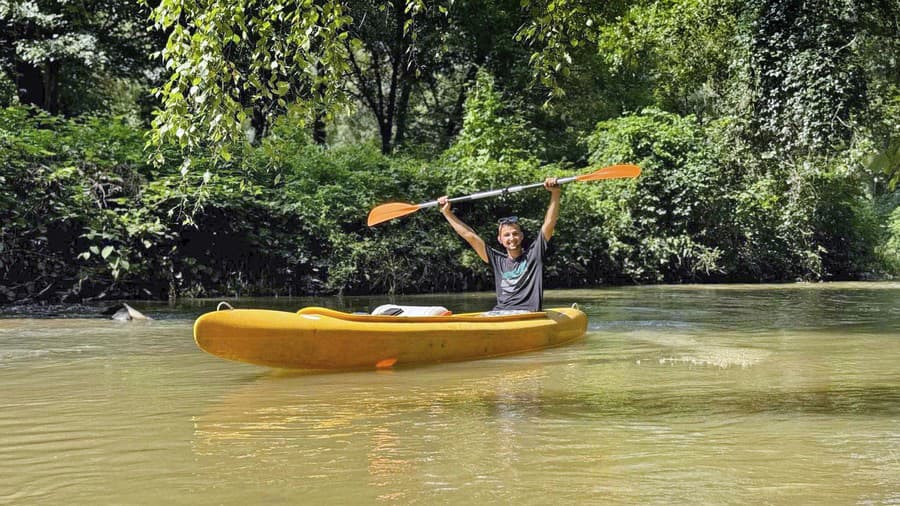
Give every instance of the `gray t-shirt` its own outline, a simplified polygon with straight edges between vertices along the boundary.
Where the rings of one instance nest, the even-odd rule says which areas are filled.
[[[490,247],[487,248],[488,257],[494,273],[497,304],[493,310],[515,310],[540,311],[542,307],[542,294],[543,262],[548,244],[542,233],[538,232],[536,239],[524,249],[523,254],[514,260],[509,257],[506,251],[500,251]]]

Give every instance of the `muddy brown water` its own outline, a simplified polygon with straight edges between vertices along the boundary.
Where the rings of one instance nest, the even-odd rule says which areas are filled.
[[[487,360],[382,371],[320,374],[280,371],[221,360],[197,349],[190,334],[193,319],[218,301],[192,301],[178,305],[132,303],[155,320],[125,323],[67,314],[54,318],[0,318],[0,504],[248,504],[271,503],[335,504],[368,503],[429,504],[586,504],[900,504],[900,282],[747,286],[670,286],[547,292],[547,306],[577,303],[589,316],[589,331],[584,341],[557,349]],[[386,297],[347,299],[231,299],[234,306],[293,309],[312,304],[342,309],[373,309]],[[396,297],[398,304],[443,304],[458,312],[489,308],[490,294]]]

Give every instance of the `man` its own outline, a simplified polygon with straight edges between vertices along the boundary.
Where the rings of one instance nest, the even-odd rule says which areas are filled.
[[[544,186],[552,195],[539,236],[525,247],[525,238],[517,217],[513,216],[501,219],[498,223],[498,241],[506,251],[501,251],[487,246],[480,236],[470,227],[461,221],[453,212],[446,196],[438,199],[440,210],[455,231],[468,242],[482,260],[491,265],[494,274],[497,303],[492,312],[494,314],[541,311],[542,307],[542,295],[543,262],[548,242],[552,236],[558,218],[560,207],[561,188],[556,178],[547,178],[544,182]]]

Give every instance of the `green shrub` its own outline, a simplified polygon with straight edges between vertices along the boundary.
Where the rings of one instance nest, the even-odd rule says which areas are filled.
[[[900,276],[900,191],[895,191],[884,200],[885,211],[883,216],[884,224],[880,242],[876,249],[876,255],[884,269],[890,275],[895,276]]]
[[[93,291],[92,285],[109,286],[129,267],[117,246],[120,236],[115,217],[141,185],[140,172],[135,164],[140,164],[141,134],[114,120],[63,120],[31,108],[15,107],[0,110],[0,196],[0,219],[4,224],[0,234],[0,248],[4,253],[0,262],[0,285],[6,300],[51,296]]]
[[[517,114],[514,108],[505,103],[501,94],[495,89],[493,77],[485,71],[479,71],[475,84],[465,103],[464,109],[463,128],[453,145],[443,156],[452,161],[468,160],[473,161],[481,161],[492,160],[501,162],[535,157],[532,151],[537,144],[536,135],[521,115]]]
[[[691,116],[683,117],[649,108],[641,113],[599,123],[587,140],[593,164],[602,165],[621,163],[635,163],[642,167],[642,175],[634,182],[628,183],[624,192],[611,185],[598,185],[584,191],[592,193],[604,221],[611,221],[595,230],[594,264],[607,264],[605,280],[641,282],[668,282],[715,279],[723,270],[723,252],[716,236],[721,217],[731,203],[721,190],[726,183],[727,170],[712,159],[703,127]]]
[[[760,158],[744,145],[732,120],[707,124],[653,109],[599,123],[587,140],[592,167],[542,166],[512,139],[527,135],[521,122],[503,123],[472,115],[461,142],[435,161],[382,155],[377,146],[365,144],[326,149],[311,143],[306,130],[287,121],[275,125],[272,135],[256,146],[233,148],[234,157],[224,165],[199,152],[178,166],[152,167],[145,162],[142,131],[117,118],[58,119],[28,107],[0,108],[0,302],[49,299],[346,293],[424,292],[492,289],[490,270],[433,207],[370,229],[365,220],[370,208],[388,201],[425,202],[444,194],[455,196],[585,172],[613,163],[633,162],[644,168],[640,179],[569,184],[563,191],[562,207],[547,266],[547,287],[577,287],[601,284],[707,281],[766,281],[804,279],[851,279],[900,270],[900,216],[894,203],[877,212],[843,159],[786,161]],[[454,205],[457,214],[495,248],[496,218],[508,215],[520,215],[528,240],[539,232],[549,198],[547,191],[532,190]],[[503,111],[498,96],[480,96],[486,111]]]
[[[788,163],[775,159],[761,159],[746,148],[729,118],[703,126],[692,117],[683,117],[652,109],[601,123],[587,141],[592,151],[592,161],[602,164],[629,161],[641,165],[644,171],[633,190],[622,195],[596,195],[599,200],[626,198],[628,217],[619,220],[614,227],[602,227],[594,233],[598,247],[609,251],[596,256],[595,263],[610,263],[613,270],[637,282],[818,280],[859,278],[872,271],[874,263],[873,248],[877,241],[877,221],[859,183],[841,163],[811,157]],[[597,205],[604,210],[617,209],[611,202]]]

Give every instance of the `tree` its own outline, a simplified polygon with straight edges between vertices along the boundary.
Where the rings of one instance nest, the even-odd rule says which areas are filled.
[[[112,98],[103,94],[110,89],[107,83],[116,79],[148,82],[153,65],[147,57],[157,42],[146,30],[148,9],[135,2],[116,0],[72,0],[64,2],[45,0],[0,0],[0,68],[13,78],[21,102],[33,104],[53,114],[63,113],[72,114],[100,109],[109,109]]]
[[[531,13],[537,16],[538,7],[526,11],[514,0],[425,2],[421,0],[378,2],[368,0],[241,0],[234,2],[187,0],[162,0],[154,12],[155,26],[168,33],[168,42],[161,54],[170,73],[167,82],[156,91],[162,106],[155,119],[152,143],[159,146],[172,140],[187,150],[211,142],[228,158],[227,146],[242,139],[253,124],[254,114],[277,115],[294,99],[318,119],[356,98],[376,117],[383,152],[387,153],[406,140],[411,124],[435,126],[435,121],[426,117],[434,114],[443,125],[443,133],[433,136],[443,146],[459,131],[466,94],[480,66],[505,70],[517,87],[521,68],[519,54],[526,58],[530,52],[511,48],[515,33]],[[424,118],[409,117],[413,98],[428,105],[428,111],[418,110]],[[519,40],[540,40],[544,25],[538,24]],[[515,54],[512,66],[507,56]]]
[[[832,0],[821,2],[807,2],[800,0],[764,0],[759,2],[757,15],[751,31],[750,66],[754,83],[754,125],[760,145],[776,147],[776,151],[801,153],[821,153],[839,144],[846,144],[852,134],[850,119],[853,113],[863,108],[866,101],[866,86],[861,69],[853,59],[854,41],[863,29],[858,22],[857,10],[862,2],[854,0]]]
[[[397,144],[403,144],[407,129],[410,98],[418,81],[440,66],[432,57],[443,36],[440,27],[446,24],[446,7],[426,8],[423,1],[321,0],[315,2],[295,0],[254,0],[218,5],[186,0],[164,0],[153,13],[158,27],[169,32],[168,44],[162,54],[172,72],[167,83],[157,91],[164,105],[154,123],[156,144],[173,139],[185,147],[197,146],[205,137],[198,132],[209,132],[212,143],[226,145],[237,140],[251,126],[255,137],[266,134],[266,125],[292,102],[306,108],[321,133],[325,116],[354,99],[365,106],[376,120],[383,153],[390,153]]]
[[[166,82],[155,92],[162,106],[154,119],[151,143],[159,148],[153,155],[157,162],[163,161],[161,146],[172,141],[184,149],[192,149],[209,144],[216,147],[225,159],[231,158],[227,147],[241,141],[244,136],[264,133],[251,130],[254,114],[272,115],[272,103],[282,109],[288,106],[288,98],[299,97],[311,120],[319,117],[346,97],[341,83],[349,68],[344,39],[348,38],[347,25],[352,21],[340,0],[242,0],[225,2],[189,0],[162,0],[152,13],[156,27],[168,34],[166,46],[160,53],[169,72]]]
[[[421,58],[422,52],[429,56],[432,52],[422,47],[423,43],[434,43],[436,31],[433,26],[422,28],[424,24],[439,23],[444,14],[436,15],[434,10],[422,9],[423,5],[403,0],[380,1],[363,0],[350,3],[349,11],[354,20],[348,27],[349,37],[343,39],[349,61],[353,86],[348,91],[372,112],[378,125],[382,153],[388,154],[393,151],[395,144],[403,144],[406,133],[410,96],[425,67]]]
[[[592,46],[596,44],[606,7],[598,5],[590,0],[522,0],[522,6],[528,12],[530,20],[524,24],[517,35],[517,39],[526,42],[533,50],[530,61],[540,82],[548,88],[550,99],[565,95],[565,90],[560,86],[559,76],[568,76],[574,63],[573,53],[582,45]]]
[[[647,103],[683,114],[697,114],[699,118],[731,116],[747,120],[745,133],[761,149],[783,155],[821,155],[847,146],[860,131],[877,125],[880,151],[887,152],[896,131],[878,125],[884,120],[893,125],[898,65],[897,23],[900,4],[895,0],[828,0],[817,2],[798,0],[756,0],[749,2],[722,0],[639,1],[625,5],[613,2],[598,7],[585,0],[526,0],[522,3],[531,10],[531,21],[519,34],[532,47],[534,68],[555,99],[563,94],[562,80],[576,65],[576,48],[591,45],[622,79],[634,79],[648,90]]]

